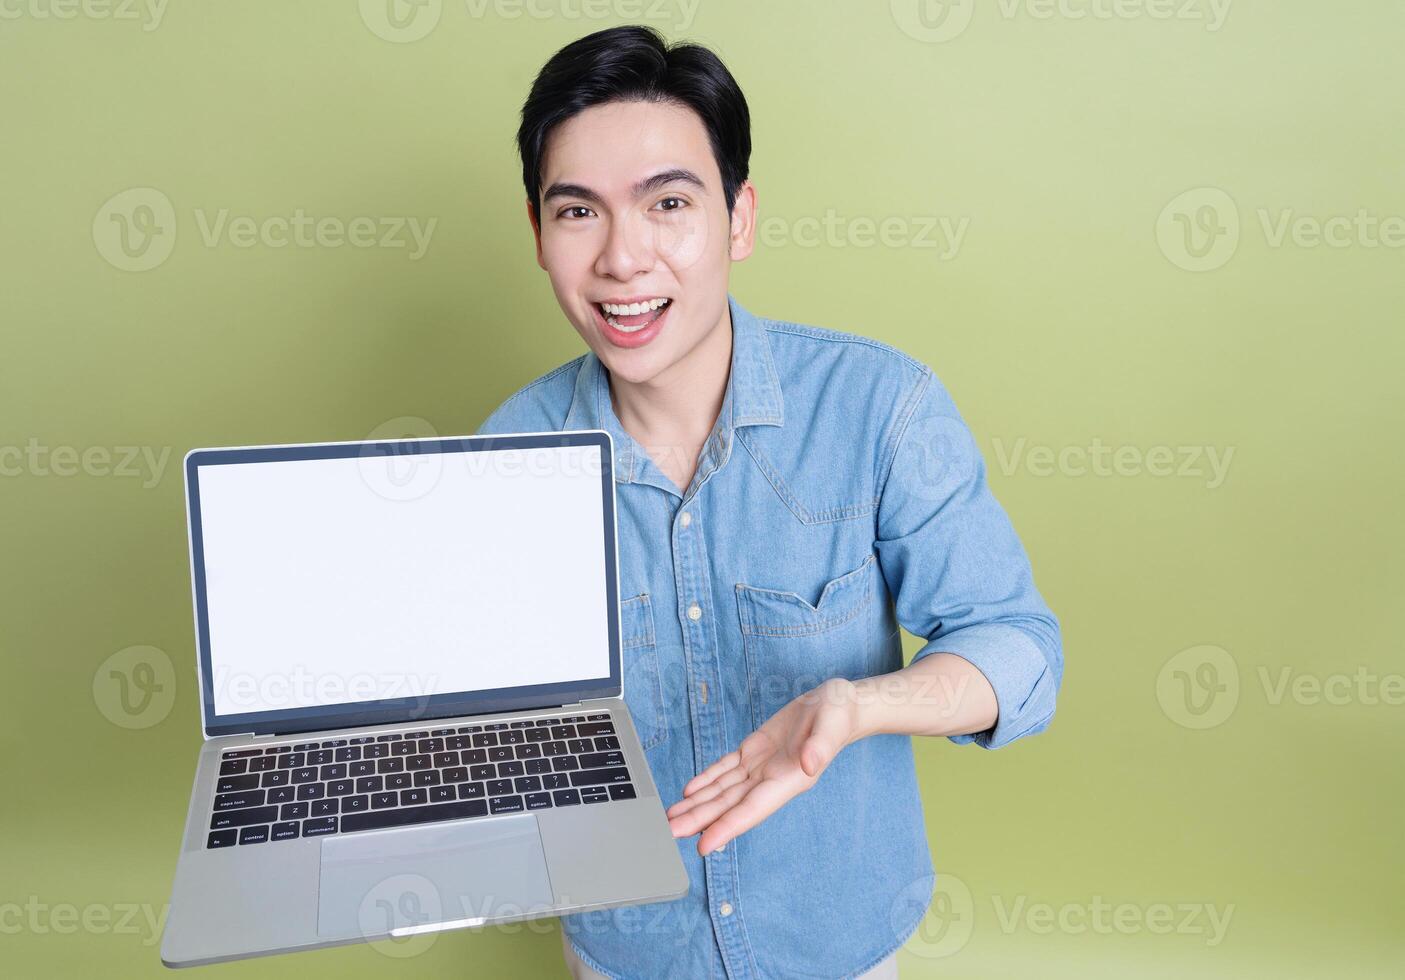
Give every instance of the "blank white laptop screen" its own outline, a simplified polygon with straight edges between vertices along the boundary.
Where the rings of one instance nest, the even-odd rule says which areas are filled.
[[[467,452],[428,453],[400,459],[373,457],[200,465],[198,475],[214,707],[219,716],[602,678],[610,674],[600,449],[594,445]]]

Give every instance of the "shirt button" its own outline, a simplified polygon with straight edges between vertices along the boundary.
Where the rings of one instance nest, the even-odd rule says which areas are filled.
[[[691,524],[692,519],[690,513],[685,511],[680,515],[680,523],[681,527],[686,528]]]
[[[695,622],[701,618],[702,612],[699,606],[695,603],[688,608],[687,613],[688,617]]]
[[[719,907],[720,914],[725,917],[731,915],[734,907],[728,902],[724,902]]]

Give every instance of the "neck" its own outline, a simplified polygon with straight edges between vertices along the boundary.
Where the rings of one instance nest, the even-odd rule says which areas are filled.
[[[724,303],[722,316],[717,325],[686,355],[658,376],[645,382],[635,383],[610,376],[610,389],[615,412],[625,430],[642,444],[702,442],[718,417],[724,397],[730,368],[733,341],[730,308]]]

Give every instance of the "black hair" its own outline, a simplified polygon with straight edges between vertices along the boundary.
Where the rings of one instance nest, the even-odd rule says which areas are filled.
[[[693,110],[703,121],[720,174],[728,212],[732,210],[739,189],[747,177],[751,147],[749,109],[735,78],[712,50],[690,42],[669,45],[659,32],[647,26],[622,26],[602,30],[574,41],[555,53],[538,73],[522,109],[517,144],[522,161],[524,186],[534,215],[538,215],[542,163],[546,142],[553,129],[586,109],[611,102],[643,101],[675,103]]]

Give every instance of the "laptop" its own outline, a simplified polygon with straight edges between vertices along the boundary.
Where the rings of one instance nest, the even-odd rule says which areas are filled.
[[[160,955],[166,966],[181,967],[369,940],[389,951],[426,934],[678,898],[688,891],[688,878],[623,696],[613,452],[608,432],[584,431],[191,450],[184,460],[203,735]]]

